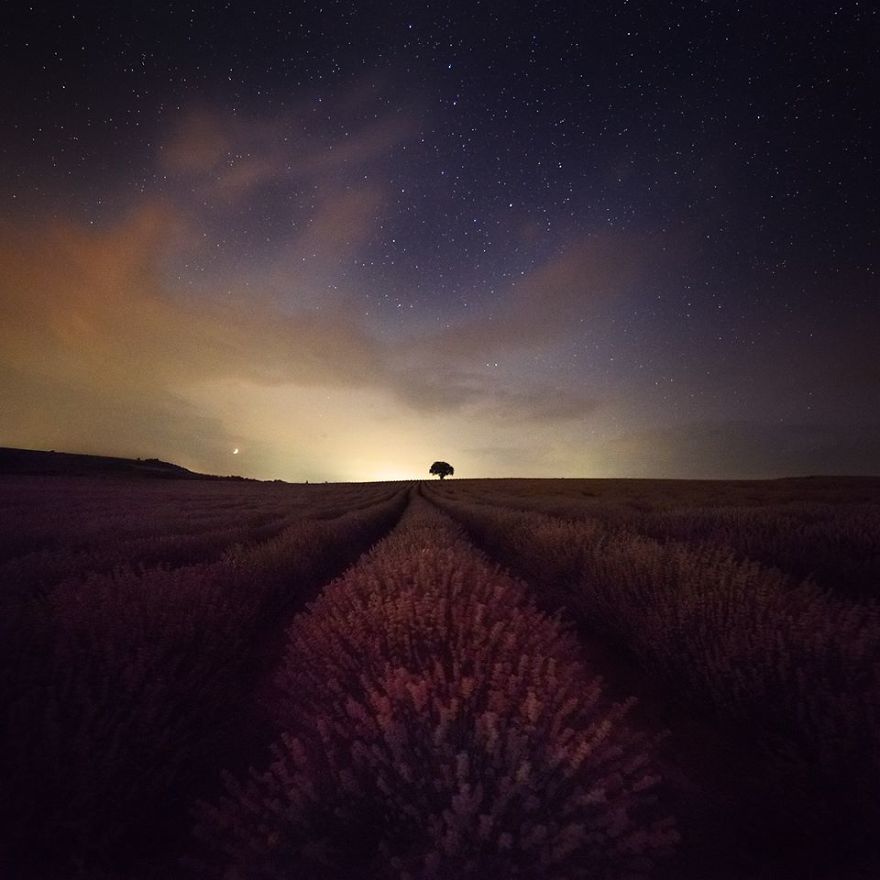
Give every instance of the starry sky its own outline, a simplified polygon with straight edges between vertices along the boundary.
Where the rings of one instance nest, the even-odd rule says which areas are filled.
[[[868,3],[664,2],[528,3],[190,3],[13,3],[0,30],[0,113],[0,445],[161,458],[202,471],[294,480],[365,480],[422,477],[436,458],[452,462],[459,476],[765,477],[804,474],[880,473],[880,264],[877,153],[878,7]]]

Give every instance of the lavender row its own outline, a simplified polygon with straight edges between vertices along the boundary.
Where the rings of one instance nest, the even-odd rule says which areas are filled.
[[[400,492],[382,504],[329,521],[297,523],[266,543],[232,551],[219,562],[173,570],[121,571],[61,586],[43,601],[14,607],[0,627],[2,705],[7,708],[0,751],[3,781],[1,861],[32,869],[33,876],[73,874],[74,865],[86,866],[88,876],[98,875],[102,867],[117,865],[140,847],[146,853],[162,851],[170,832],[162,817],[174,816],[185,824],[186,801],[246,731],[247,707],[272,631],[321,584],[348,565],[399,517],[406,493]]]
[[[775,566],[800,579],[809,579],[829,591],[865,600],[880,600],[880,509],[875,505],[854,505],[850,507],[815,505],[799,505],[782,508],[672,510],[641,515],[633,525],[639,532],[663,540],[720,545],[732,548],[738,556]]]
[[[848,827],[858,837],[880,821],[880,617],[876,608],[836,600],[809,584],[800,584],[776,570],[739,559],[723,548],[658,541],[593,522],[570,521],[487,506],[443,501],[441,506],[461,522],[482,546],[520,572],[551,605],[564,606],[588,629],[627,647],[653,680],[700,715],[709,714],[725,725],[734,725],[744,747],[759,755],[769,787],[777,786],[781,806],[793,819],[809,817]]]
[[[514,482],[501,481],[499,486],[461,484],[436,490],[449,500],[493,504],[572,519],[599,520],[607,526],[644,534],[662,541],[684,541],[728,548],[738,557],[777,567],[799,580],[811,580],[823,589],[862,601],[880,600],[880,495],[869,482],[862,495],[851,489],[847,499],[815,490],[812,494],[799,488],[797,496],[786,490],[787,481],[752,483],[721,485],[713,492],[713,483],[704,486],[672,481],[666,488],[651,480],[652,490],[638,489],[639,481],[597,481],[617,484],[594,494],[577,491],[578,486],[592,485],[595,481],[554,481],[552,492]]]
[[[192,534],[171,532],[147,537],[111,540],[109,534],[96,546],[75,550],[70,549],[42,550],[0,563],[0,595],[4,601],[15,599],[31,598],[66,580],[80,580],[88,576],[105,573],[118,569],[142,569],[160,565],[169,568],[212,562],[220,558],[225,551],[237,544],[248,544],[270,539],[303,518],[299,516],[288,516],[257,524],[229,525]]]
[[[206,877],[287,878],[291,876],[420,878],[464,876],[561,878],[646,876],[678,838],[658,799],[653,738],[633,732],[625,720],[629,705],[608,705],[599,683],[581,663],[579,646],[569,631],[537,609],[523,586],[479,555],[447,517],[416,500],[396,531],[318,598],[291,626],[273,708],[281,732],[270,765],[228,785],[227,797],[204,809],[199,833],[207,848],[199,874]]]
[[[109,513],[98,519],[94,507],[90,513],[91,518],[78,529],[79,519],[68,520],[65,532],[47,547],[0,562],[0,600],[5,601],[32,597],[65,580],[80,579],[88,574],[99,574],[126,567],[137,569],[160,565],[172,568],[217,560],[228,549],[236,545],[268,540],[302,519],[330,519],[345,512],[338,501],[330,505],[294,508],[287,502],[243,513],[236,509],[223,511],[199,511],[197,516],[182,511],[161,513],[157,509],[147,507],[115,518]],[[365,492],[349,503],[349,510],[368,506],[391,494],[387,489],[377,498],[377,492]],[[59,514],[50,510],[41,512],[47,527]]]
[[[147,539],[169,535],[181,536],[245,525],[258,527],[273,519],[298,514],[318,518],[338,515],[347,510],[379,502],[397,490],[394,486],[368,485],[315,486],[210,482],[178,482],[171,487],[144,482],[84,480],[77,478],[4,477],[0,479],[0,561],[32,553],[92,550],[121,539]]]

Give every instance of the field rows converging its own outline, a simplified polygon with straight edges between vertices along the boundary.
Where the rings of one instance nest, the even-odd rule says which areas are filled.
[[[487,488],[485,484],[435,487],[438,497],[461,502],[485,503],[506,508],[588,522],[643,535],[664,542],[683,542],[727,549],[737,557],[778,568],[797,580],[810,580],[820,588],[840,596],[869,602],[880,600],[880,517],[871,491],[860,497],[822,481],[798,481],[796,491],[786,481],[701,484],[663,485],[663,481],[649,481],[640,489],[613,485],[624,481],[508,481]],[[558,483],[545,492],[537,484]]]
[[[214,561],[233,545],[250,545],[273,538],[302,520],[330,519],[386,499],[388,488],[327,493],[317,486],[306,494],[252,489],[243,498],[230,491],[193,492],[187,500],[174,493],[120,491],[115,495],[81,490],[47,503],[38,486],[24,484],[13,497],[6,496],[5,516],[0,519],[0,603],[13,591],[24,598],[49,590],[66,579],[110,571],[118,567],[176,567]]]
[[[199,832],[203,845],[199,870],[202,876],[262,878],[302,877],[466,877],[617,878],[645,876],[674,849],[678,834],[662,800],[655,758],[656,735],[634,730],[628,720],[629,702],[613,704],[603,697],[600,683],[584,664],[575,637],[560,621],[539,611],[525,588],[475,550],[458,526],[426,502],[416,497],[396,530],[321,594],[291,625],[271,701],[278,734],[272,758],[246,776],[229,780],[226,796],[203,808]]]
[[[430,497],[463,524],[476,543],[524,577],[545,609],[564,608],[577,620],[581,632],[596,635],[616,645],[659,695],[697,718],[705,718],[735,741],[751,767],[749,783],[756,788],[753,842],[789,840],[790,846],[840,867],[848,854],[870,850],[880,815],[880,610],[875,604],[848,601],[758,563],[739,558],[723,546],[652,539],[596,520],[570,520],[483,503],[455,500],[449,490],[434,489]]]
[[[140,859],[161,861],[188,833],[192,798],[212,785],[222,767],[234,764],[244,745],[252,740],[253,697],[285,623],[327,580],[339,574],[395,523],[406,502],[406,490],[385,487],[381,495],[368,491],[360,498],[363,507],[330,519],[300,519],[267,541],[231,548],[217,561],[175,568],[119,569],[68,580],[40,599],[7,600],[0,628],[0,686],[6,716],[0,737],[0,771],[5,787],[0,809],[3,837],[0,859],[28,877],[100,876],[103,870],[116,877],[120,866]]]
[[[16,477],[0,483],[0,872],[16,880],[426,880],[452,877],[629,880],[864,880],[877,876],[880,817],[880,605],[853,585],[872,571],[870,499],[844,503],[826,486],[789,499],[775,484],[764,507],[753,485],[725,485],[719,506],[706,505],[710,489],[682,484],[666,495],[634,483],[596,487],[596,481],[548,481],[547,491],[519,481],[313,485],[186,483],[175,486],[67,478]],[[795,572],[799,564],[846,580],[840,591]],[[839,525],[799,559],[796,547],[830,522]]]

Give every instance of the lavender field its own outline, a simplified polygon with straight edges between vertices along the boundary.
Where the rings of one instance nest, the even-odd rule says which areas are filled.
[[[9,475],[0,477],[0,787],[0,861],[4,877],[38,880],[57,878],[267,880],[271,878],[683,878],[689,880],[876,877],[880,863],[880,481],[868,478],[722,482],[619,480],[450,480],[428,483],[298,484]]]

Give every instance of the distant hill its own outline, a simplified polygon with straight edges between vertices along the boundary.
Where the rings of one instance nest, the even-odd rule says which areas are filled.
[[[103,456],[0,447],[0,474],[86,476],[126,476],[167,479],[225,479],[221,477],[196,473],[181,466],[157,459],[131,459]]]

